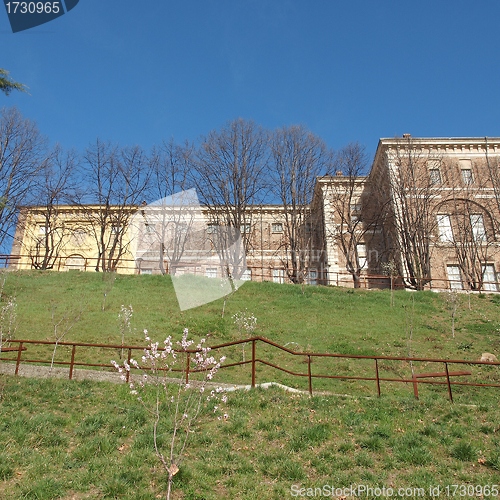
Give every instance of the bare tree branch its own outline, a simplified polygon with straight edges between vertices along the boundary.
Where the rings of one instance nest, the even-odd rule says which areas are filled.
[[[300,283],[304,281],[307,270],[315,228],[313,226],[314,220],[311,214],[310,206],[317,177],[321,176],[330,171],[331,163],[331,154],[322,140],[301,126],[292,126],[279,129],[273,134],[271,142],[271,159],[272,163],[270,176],[274,195],[284,207],[284,239],[281,250],[283,254],[282,261],[288,277],[294,283]]]
[[[325,221],[325,227],[330,228],[327,237],[333,239],[343,255],[346,269],[352,276],[355,288],[360,287],[360,278],[362,270],[367,268],[369,263],[369,256],[368,249],[373,233],[380,223],[381,215],[370,203],[370,184],[364,175],[367,169],[368,162],[364,147],[357,143],[351,143],[340,150],[335,156],[334,167],[336,174],[325,189],[329,207],[328,216],[333,220]]]
[[[139,146],[123,148],[97,140],[95,145],[87,149],[84,159],[86,166],[86,173],[89,179],[88,194],[91,204],[81,202],[84,197],[80,197],[80,206],[90,227],[96,242],[98,251],[96,271],[113,272],[117,270],[120,260],[128,250],[131,242],[125,236],[130,221],[144,197],[150,178],[149,162],[143,150]]]
[[[32,187],[37,184],[39,171],[48,162],[47,142],[33,122],[24,118],[16,108],[3,108],[0,112],[0,246],[12,238],[19,208],[33,202]]]
[[[267,145],[267,135],[263,129],[252,122],[237,118],[219,131],[213,131],[204,138],[197,153],[194,165],[194,175],[193,179],[202,202],[208,212],[212,223],[233,229],[213,232],[219,237],[233,237],[236,229],[242,234],[244,252],[225,256],[230,258],[234,270],[239,270],[238,274],[242,273],[241,265],[245,258],[245,254],[251,248],[252,206],[262,201],[267,179],[266,173],[268,152]],[[230,248],[231,241],[218,241],[213,244],[219,248]]]

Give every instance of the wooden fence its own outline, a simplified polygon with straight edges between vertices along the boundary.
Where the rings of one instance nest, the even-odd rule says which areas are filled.
[[[263,337],[259,336],[212,346],[212,351],[217,351],[223,354],[227,351],[236,347],[251,346],[251,357],[240,361],[230,360],[220,368],[224,369],[251,365],[250,387],[257,386],[257,366],[264,366],[293,377],[307,380],[308,393],[313,396],[313,381],[319,379],[361,382],[373,382],[375,392],[380,397],[384,383],[398,383],[409,384],[418,399],[420,384],[440,385],[446,387],[449,399],[453,401],[452,386],[492,388],[500,388],[500,362],[490,362],[413,357],[339,354],[296,351],[273,342]],[[58,342],[57,346],[65,346],[70,352],[69,359],[54,361],[54,365],[67,367],[69,380],[73,378],[76,367],[83,368],[104,369],[112,372],[113,366],[110,362],[88,362],[78,359],[78,350],[86,349],[99,350],[115,354],[117,350],[122,351],[130,362],[134,352],[138,352],[142,358],[145,346],[138,346],[65,342]],[[20,340],[11,340],[9,346],[3,346],[0,356],[0,360],[15,363],[15,374],[17,375],[22,364],[49,365],[52,360],[30,357],[35,345],[53,347],[57,344],[52,341]],[[355,373],[362,373],[360,362],[371,364],[371,368],[362,367],[369,374],[359,375],[335,373],[336,368],[333,360],[352,360],[355,364]],[[411,374],[407,376],[389,376],[382,373],[388,369],[381,369],[381,363],[403,363],[411,367]],[[308,367],[304,372],[289,368],[286,363],[278,364],[273,361],[276,352],[302,361]],[[172,371],[181,373],[187,383],[196,372],[191,365],[191,354],[198,352],[189,348],[185,353],[184,367]],[[487,380],[482,379],[480,367],[491,366],[493,370],[493,376]],[[320,359],[331,362],[322,370],[315,370],[316,364]],[[438,366],[437,371],[422,373],[416,367]],[[462,377],[473,376],[473,380],[463,380]],[[475,368],[477,373],[472,373]]]

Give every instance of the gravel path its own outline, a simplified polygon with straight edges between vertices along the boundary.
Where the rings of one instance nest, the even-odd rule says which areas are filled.
[[[69,379],[69,368],[49,367],[30,364],[21,364],[19,368],[18,376],[33,378],[56,378]],[[123,383],[118,373],[105,371],[78,369],[73,369],[73,379],[78,381],[87,380],[102,382]],[[223,387],[226,391],[243,390],[247,390],[251,389],[251,385],[239,385],[219,383],[208,383],[207,385],[215,387]],[[279,387],[284,390],[293,393],[308,394],[308,392],[289,387],[275,382],[266,382],[268,383],[257,384],[257,387],[266,388],[274,386]],[[15,373],[15,363],[10,363],[0,362],[0,373],[14,375]]]
[[[20,364],[18,376],[34,378],[69,378],[69,368],[64,368],[54,367],[51,371],[50,367],[30,364]],[[102,371],[78,369],[73,369],[73,380],[84,380],[103,381],[117,383],[122,383],[122,382],[118,373]],[[15,375],[15,363],[10,363],[0,362],[0,373]]]

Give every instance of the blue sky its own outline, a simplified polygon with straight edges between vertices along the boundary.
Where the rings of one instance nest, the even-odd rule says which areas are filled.
[[[166,139],[193,141],[239,116],[269,128],[302,123],[336,149],[354,140],[364,144],[372,157],[379,138],[410,133],[414,136],[437,137],[462,136],[500,136],[500,38],[498,34],[500,3],[496,0],[461,1],[315,0],[186,0],[174,2],[165,0],[81,0],[71,12],[45,25],[13,35],[5,12],[0,5],[0,66],[9,70],[13,78],[30,86],[30,95],[0,96],[0,106],[17,106],[25,116],[34,120],[50,140],[81,151],[98,137],[125,145],[139,144],[147,148]]]

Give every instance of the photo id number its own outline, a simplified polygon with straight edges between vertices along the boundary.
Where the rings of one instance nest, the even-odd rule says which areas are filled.
[[[9,2],[5,4],[7,9],[8,14],[43,14],[41,13],[50,14],[58,14],[61,10],[61,2],[58,0],[57,1],[41,2]]]

